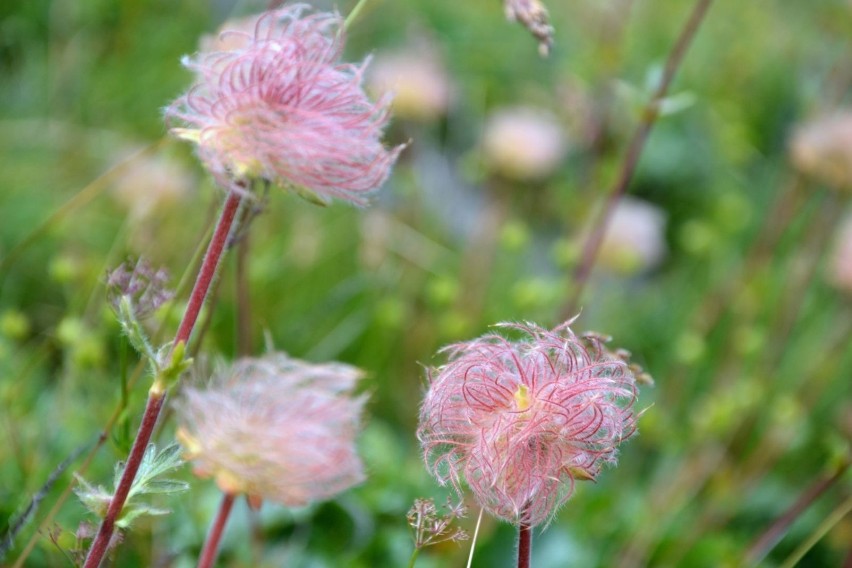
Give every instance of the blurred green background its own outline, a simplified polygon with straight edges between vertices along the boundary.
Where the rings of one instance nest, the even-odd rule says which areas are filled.
[[[619,214],[583,297],[577,328],[611,334],[657,381],[640,393],[640,435],[623,446],[619,466],[578,490],[548,529],[535,535],[533,565],[537,567],[748,566],[748,549],[802,496],[809,506],[797,514],[762,563],[778,566],[805,542],[821,535],[801,560],[802,567],[849,564],[852,518],[832,516],[852,495],[848,472],[811,500],[805,494],[848,465],[852,430],[852,284],[837,281],[837,230],[849,205],[850,188],[793,167],[788,149],[796,125],[850,104],[852,5],[846,0],[716,0],[689,52],[639,164],[625,209]],[[373,205],[361,211],[340,203],[324,209],[275,190],[251,228],[245,272],[250,288],[250,351],[261,354],[269,343],[301,359],[346,361],[367,370],[371,402],[361,445],[370,475],[365,484],[328,503],[293,512],[267,503],[258,519],[239,505],[228,527],[219,563],[231,566],[405,566],[412,549],[405,514],[415,497],[446,496],[425,473],[414,434],[425,366],[440,365],[439,347],[479,335],[500,320],[530,320],[550,327],[559,322],[585,233],[618,172],[626,144],[692,3],[682,0],[550,0],[557,40],[550,58],[538,57],[535,40],[519,25],[506,22],[499,0],[369,0],[349,34],[348,59],[373,55],[367,86],[397,90],[396,116],[386,136],[389,143],[411,142]],[[185,144],[168,139],[160,110],[192,82],[178,60],[226,20],[265,8],[249,1],[11,0],[0,5],[0,501],[0,533],[40,489],[61,461],[96,438],[120,403],[120,378],[136,366],[105,301],[104,274],[132,254],[169,267],[177,286],[223,198]],[[181,475],[194,483],[190,492],[162,502],[173,514],[140,523],[117,551],[115,566],[193,566],[219,497],[211,481],[193,480],[188,467]],[[13,563],[31,542],[27,566],[68,566],[79,522],[90,519],[73,496],[48,518],[83,457],[56,481],[16,539],[7,561]],[[200,351],[213,358],[234,358],[237,348],[236,254],[230,255]],[[139,381],[130,394],[129,405],[84,473],[91,482],[108,483],[140,415],[148,386]],[[513,527],[484,518],[473,566],[511,566],[515,536]],[[469,547],[451,543],[424,550],[417,566],[464,566]],[[157,314],[165,338],[176,325],[186,288],[172,311]],[[168,415],[158,440],[168,444],[175,427]],[[478,509],[462,525],[472,531]],[[345,15],[355,2],[334,4]]]

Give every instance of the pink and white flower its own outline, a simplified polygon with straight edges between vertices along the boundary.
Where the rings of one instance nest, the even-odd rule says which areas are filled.
[[[239,192],[246,180],[263,179],[325,204],[334,198],[365,206],[368,195],[384,183],[402,147],[386,149],[380,138],[388,119],[390,99],[387,95],[374,104],[361,87],[365,67],[340,62],[344,39],[340,15],[320,12],[308,14],[309,5],[295,4],[262,14],[251,32],[239,30],[221,32],[222,44],[228,51],[201,52],[193,58],[186,57],[183,64],[196,73],[196,84],[166,109],[167,121],[182,123],[184,127],[172,128],[173,135],[196,142],[201,159],[222,186]]]
[[[281,353],[273,353],[260,358],[247,358],[237,361],[230,369],[216,375],[208,388],[186,388],[177,404],[180,426],[177,436],[199,477],[212,477],[223,491],[230,494],[245,494],[254,501],[265,498],[293,508],[331,497],[364,480],[363,466],[355,446],[355,438],[360,429],[360,417],[366,398],[351,393],[362,375],[359,369],[338,363],[314,364],[292,359]]]
[[[451,484],[460,492],[465,480],[480,505],[491,514],[508,522],[535,525],[552,520],[558,507],[572,495],[575,479],[595,479],[603,465],[616,463],[617,446],[636,431],[635,416],[632,407],[636,397],[636,367],[627,364],[625,352],[608,352],[601,336],[590,334],[578,337],[570,329],[571,320],[549,331],[532,324],[499,324],[503,328],[524,334],[524,338],[515,342],[495,333],[444,348],[450,362],[429,372],[430,385],[422,405],[418,433],[428,470],[443,484]]]

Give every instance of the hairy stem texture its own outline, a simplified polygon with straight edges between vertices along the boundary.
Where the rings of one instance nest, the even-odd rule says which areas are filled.
[[[97,568],[103,560],[115,531],[115,524],[120,515],[141,463],[145,451],[149,443],[166,398],[166,391],[152,390],[149,395],[144,414],[117,488],[96,536],[91,545],[84,566],[86,568]],[[242,199],[240,194],[230,192],[227,198],[191,294],[188,306],[180,325],[173,344],[186,343],[189,339],[226,248],[227,241]]]

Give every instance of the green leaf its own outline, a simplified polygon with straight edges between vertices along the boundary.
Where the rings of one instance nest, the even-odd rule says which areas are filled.
[[[156,364],[156,354],[142,326],[134,312],[130,296],[124,295],[119,302],[118,318],[123,331],[130,343],[139,354],[144,356]]]
[[[136,518],[145,515],[164,515],[169,513],[168,509],[158,508],[146,503],[140,503],[133,500],[136,496],[159,494],[166,495],[179,493],[189,489],[189,484],[180,480],[164,479],[159,477],[182,466],[184,462],[180,455],[181,447],[175,443],[158,452],[155,444],[150,444],[144,452],[137,475],[130,489],[123,509],[115,525],[124,530],[128,528]],[[103,520],[113,495],[101,486],[96,487],[75,474],[79,483],[75,491],[88,510]],[[114,486],[117,487],[126,466],[126,462],[118,462],[114,470]]]
[[[74,476],[79,485],[73,489],[75,493],[88,510],[99,518],[103,518],[105,515],[112,497],[112,493],[108,492],[103,486],[94,486],[87,481],[81,476],[75,472]]]
[[[170,388],[179,380],[181,375],[190,368],[193,362],[192,358],[186,357],[186,342],[180,342],[173,346],[169,344],[164,345],[158,352],[157,359],[158,362],[157,367],[158,368],[156,382],[166,389]]]
[[[152,480],[147,483],[137,491],[137,494],[170,494],[183,492],[189,490],[189,484],[183,481],[166,479],[160,480]]]
[[[116,526],[123,530],[128,529],[134,520],[144,515],[155,516],[162,516],[171,513],[168,509],[159,508],[144,504],[133,504],[135,505],[125,506],[121,515],[116,522]]]

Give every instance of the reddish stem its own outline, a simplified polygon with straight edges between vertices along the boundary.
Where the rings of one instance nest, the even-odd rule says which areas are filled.
[[[220,540],[235,500],[235,496],[225,492],[216,517],[208,535],[198,562],[197,568],[210,568],[214,565],[218,552]]]
[[[97,534],[91,546],[83,568],[97,568],[103,560],[115,530],[115,523],[123,508],[162,409],[167,393],[153,388],[149,394],[144,414],[117,488]],[[229,192],[215,231],[208,248],[195,284],[190,296],[190,300],[175,338],[173,345],[187,342],[192,332],[221,260],[225,251],[227,239],[243,196],[233,192]]]
[[[659,114],[659,107],[666,95],[674,77],[709,7],[713,0],[698,0],[688,20],[667,59],[660,84],[645,107],[639,124],[631,139],[618,177],[609,194],[603,209],[593,225],[593,229],[584,243],[581,259],[574,276],[574,287],[571,295],[561,311],[561,318],[565,320],[576,315],[581,295],[590,275],[609,223],[613,215],[616,205],[626,193],[646,142]]]
[[[140,465],[165,400],[165,393],[150,393],[148,399],[142,421],[127,461],[119,484],[104,519],[92,544],[85,563],[85,568],[95,568],[99,566],[108,548],[115,530],[115,523],[123,507],[132,484]]]
[[[175,345],[181,342],[187,342],[194,327],[203,304],[215,275],[224,251],[227,240],[242,198],[240,194],[229,192],[222,213],[200,270],[183,319],[180,325],[174,341]]]
[[[847,462],[842,465],[832,476],[818,480],[805,490],[793,504],[750,546],[746,554],[746,563],[750,566],[757,566],[783,537],[793,522],[821,496],[840,480],[841,480],[851,464]]]
[[[528,524],[522,522],[519,527],[518,540],[518,557],[517,568],[530,568],[530,562],[532,543],[532,527]]]

